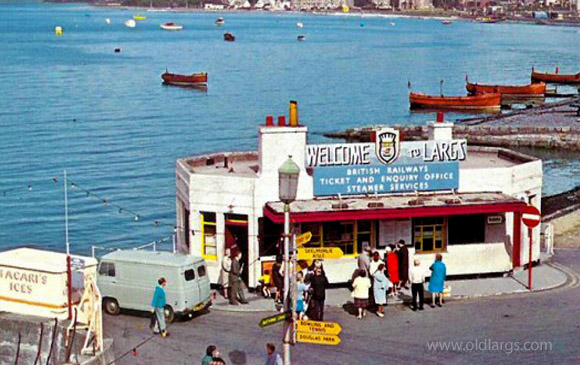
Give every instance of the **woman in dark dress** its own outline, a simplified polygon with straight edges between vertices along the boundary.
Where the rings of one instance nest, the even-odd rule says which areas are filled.
[[[405,244],[405,241],[401,239],[397,244],[398,248],[399,268],[399,274],[400,286],[408,289],[407,284],[409,280],[409,254],[408,249]]]

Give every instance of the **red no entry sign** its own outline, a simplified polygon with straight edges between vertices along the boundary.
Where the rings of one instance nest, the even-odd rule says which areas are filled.
[[[528,205],[522,212],[522,221],[528,228],[532,228],[536,227],[539,223],[541,218],[539,210],[534,206],[532,205]]]

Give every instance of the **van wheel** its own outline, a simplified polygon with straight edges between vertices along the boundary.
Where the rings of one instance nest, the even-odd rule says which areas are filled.
[[[118,315],[120,312],[120,308],[116,299],[112,298],[107,298],[103,299],[103,308],[106,313],[112,315]]]
[[[164,308],[165,319],[167,323],[171,323],[173,322],[175,318],[175,314],[171,306],[167,305]]]

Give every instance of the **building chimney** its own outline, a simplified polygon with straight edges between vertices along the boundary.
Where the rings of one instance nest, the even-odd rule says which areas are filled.
[[[279,127],[283,127],[287,125],[286,124],[285,116],[279,116],[278,119],[278,125]]]
[[[288,124],[292,127],[296,127],[299,125],[298,114],[297,101],[292,100],[291,102],[290,100],[289,111],[289,120],[290,124]]]
[[[430,122],[427,124],[428,130],[428,140],[453,140],[453,128],[454,124],[449,122],[444,122],[444,117],[443,113],[439,112],[437,114],[436,122]]]
[[[272,126],[274,125],[273,116],[266,116],[266,126]]]

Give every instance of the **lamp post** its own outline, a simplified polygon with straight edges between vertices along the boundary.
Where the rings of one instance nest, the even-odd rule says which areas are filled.
[[[278,170],[279,178],[279,197],[280,201],[284,202],[284,298],[284,312],[288,313],[292,310],[291,306],[290,287],[290,262],[289,258],[290,242],[290,203],[296,199],[300,169],[298,165],[292,160],[292,156],[288,156],[290,157],[282,164]],[[291,332],[293,325],[293,321],[286,320],[284,324],[283,355],[284,365],[291,365],[290,347],[291,341]]]

